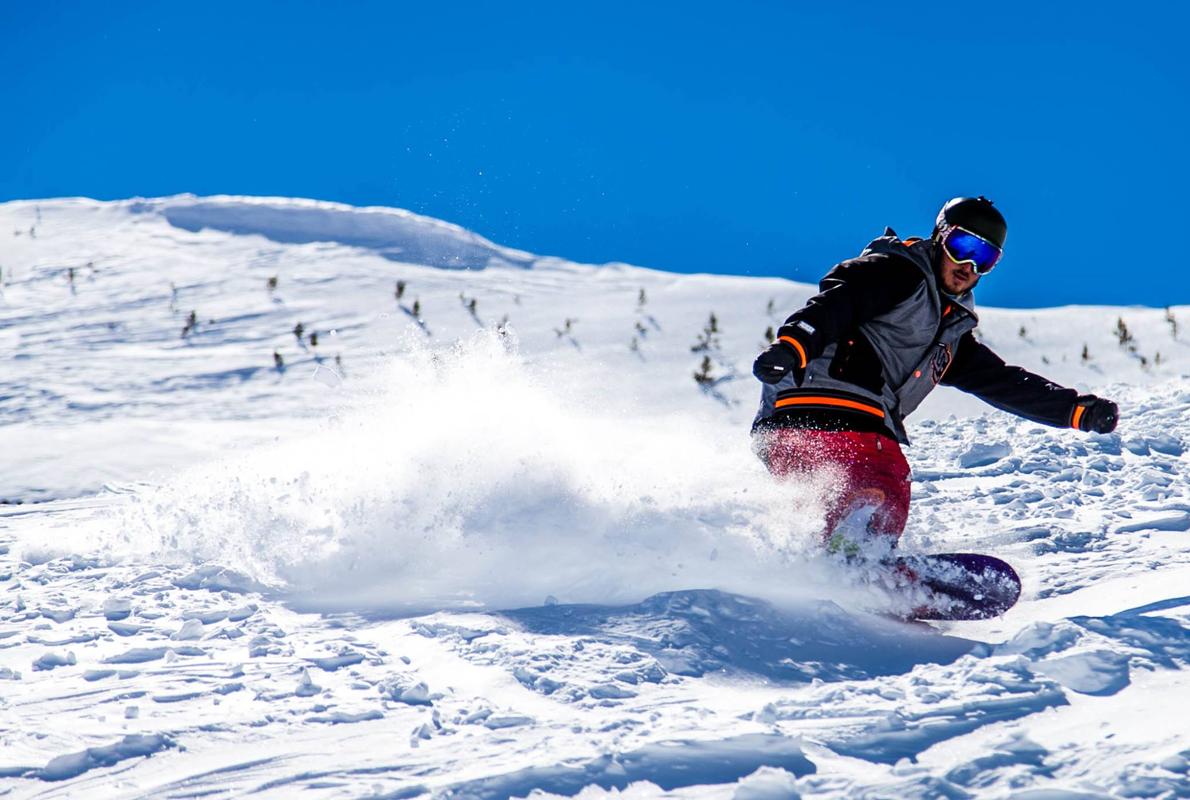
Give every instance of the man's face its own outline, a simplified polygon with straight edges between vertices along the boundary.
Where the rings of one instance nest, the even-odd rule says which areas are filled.
[[[956,296],[964,294],[975,286],[980,276],[976,274],[970,262],[957,263],[947,253],[945,249],[940,247],[939,279],[944,290],[948,293]]]

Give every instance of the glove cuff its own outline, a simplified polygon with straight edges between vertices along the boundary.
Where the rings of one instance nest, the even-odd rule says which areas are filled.
[[[808,366],[809,356],[807,343],[802,341],[806,334],[792,325],[784,325],[779,328],[775,344],[781,344],[789,347],[796,352],[800,360],[799,368],[804,369]]]
[[[1076,403],[1072,411],[1070,427],[1086,432],[1089,431],[1089,427],[1085,427],[1083,423],[1089,423],[1088,410],[1098,399],[1095,395],[1083,395],[1076,398]]]

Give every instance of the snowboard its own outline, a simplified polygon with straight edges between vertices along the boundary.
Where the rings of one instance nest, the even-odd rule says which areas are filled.
[[[925,599],[907,615],[910,620],[982,620],[1002,615],[1017,602],[1021,591],[1021,581],[1014,569],[1003,560],[987,555],[970,553],[896,555],[883,560],[881,564],[893,574],[895,583],[911,592],[915,601],[922,595]]]

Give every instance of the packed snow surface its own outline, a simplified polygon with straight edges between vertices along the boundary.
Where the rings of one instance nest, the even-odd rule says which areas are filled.
[[[1010,362],[1121,403],[1120,429],[1107,436],[1041,427],[942,387],[911,420],[914,502],[904,550],[989,552],[1010,561],[1024,578],[1023,600],[1002,619],[911,625],[894,620],[907,603],[820,553],[815,537],[833,476],[778,485],[751,454],[747,432],[759,393],[749,366],[769,333],[815,289],[778,279],[672,274],[622,265],[584,266],[501,247],[459,227],[397,210],[275,198],[182,196],[106,203],[75,199],[0,204],[0,347],[8,361],[0,393],[0,795],[15,797],[735,797],[1101,798],[1190,796],[1190,552],[1189,548],[1190,309],[1090,307],[981,311],[981,338]]]

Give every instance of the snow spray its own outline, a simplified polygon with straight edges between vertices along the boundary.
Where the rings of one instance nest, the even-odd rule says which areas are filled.
[[[192,470],[139,497],[121,514],[119,534],[108,543],[110,556],[148,555],[224,565],[288,594],[302,608],[413,612],[439,608],[510,608],[547,602],[632,602],[663,590],[715,588],[777,598],[807,586],[805,550],[814,548],[822,516],[818,486],[774,483],[748,448],[747,432],[709,416],[695,419],[678,413],[625,413],[632,401],[591,379],[558,380],[549,360],[529,364],[506,337],[483,332],[443,350],[414,345],[393,358],[372,390],[317,433]]]

